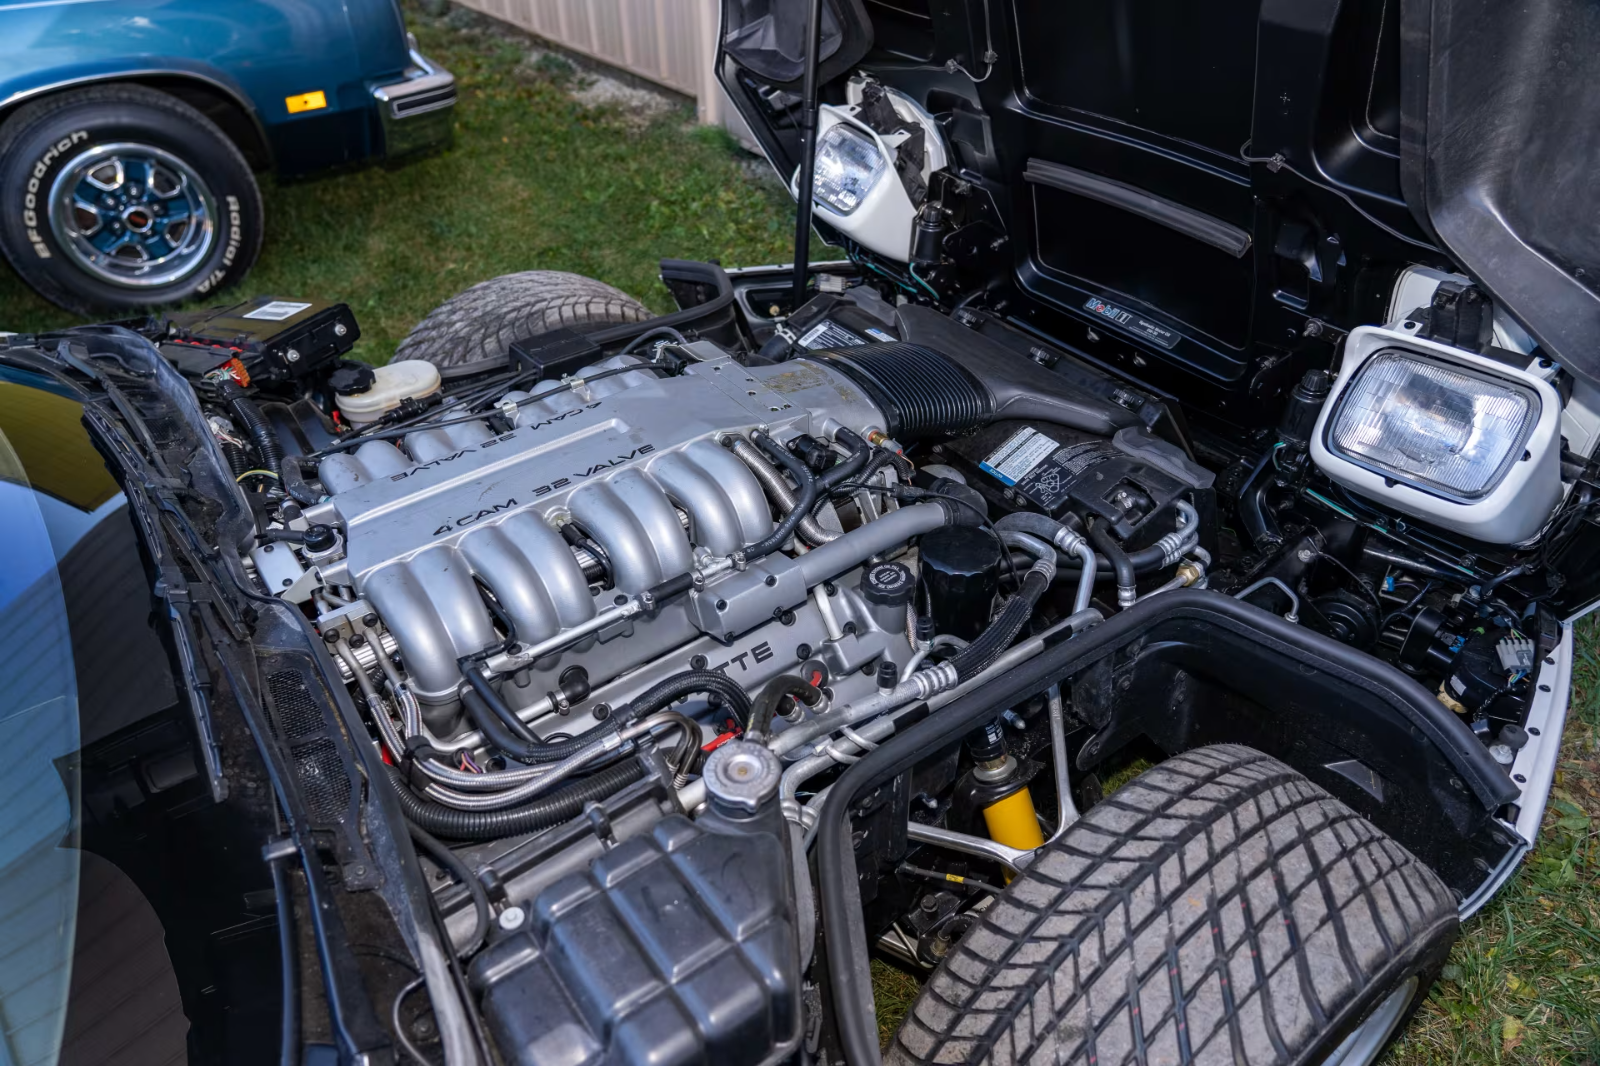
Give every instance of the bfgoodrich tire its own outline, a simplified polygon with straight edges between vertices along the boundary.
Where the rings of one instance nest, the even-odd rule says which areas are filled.
[[[420,359],[444,368],[486,359],[504,359],[512,342],[557,328],[571,328],[581,332],[618,324],[640,322],[652,317],[651,312],[636,300],[608,284],[580,275],[555,271],[527,271],[494,277],[459,293],[428,314],[397,346],[395,359]]]
[[[925,986],[889,1052],[889,1063],[1235,1064],[1364,1065],[1375,1060],[1424,997],[1457,934],[1456,902],[1438,878],[1400,845],[1286,765],[1248,748],[1215,745],[1162,762],[1093,808],[1009,887],[955,948]]]
[[[17,273],[45,298],[80,315],[153,307],[211,293],[244,277],[256,259],[262,238],[263,212],[259,191],[247,161],[225,134],[199,111],[169,95],[137,85],[107,85],[71,91],[23,106],[0,127],[0,249]]]

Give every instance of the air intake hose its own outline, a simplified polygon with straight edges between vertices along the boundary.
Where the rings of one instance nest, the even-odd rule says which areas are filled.
[[[904,442],[933,434],[958,434],[988,422],[994,414],[993,397],[976,376],[939,352],[917,344],[898,342],[860,346],[808,356],[837,370],[857,384],[883,413],[887,435]]]

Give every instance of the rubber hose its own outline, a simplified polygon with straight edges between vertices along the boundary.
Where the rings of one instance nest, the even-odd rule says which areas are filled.
[[[798,487],[795,506],[778,524],[772,533],[760,541],[747,547],[744,552],[747,560],[753,561],[772,553],[789,540],[802,519],[808,517],[816,501],[818,492],[816,480],[802,461],[764,434],[755,432],[750,435],[753,442],[792,476]]]
[[[822,698],[821,690],[795,675],[781,675],[769,682],[755,702],[745,739],[752,741],[764,740],[770,733],[777,708],[786,697],[792,696],[803,701],[808,706],[815,707]]]
[[[1119,605],[1125,606],[1129,605],[1121,601],[1132,595],[1137,583],[1135,567],[1129,556],[1116,541],[1104,525],[1097,523],[1089,529],[1089,539],[1099,557],[1108,560],[1115,574],[1119,595]]]
[[[691,670],[667,678],[653,686],[631,702],[624,717],[630,720],[637,720],[666,707],[682,697],[693,694],[715,694],[721,697],[742,730],[748,730],[752,711],[750,698],[746,690],[724,674],[707,670]]]
[[[468,689],[462,696],[462,702],[469,718],[490,744],[517,761],[532,764],[558,762],[591,744],[603,735],[603,730],[615,727],[614,720],[579,737],[553,743],[535,742],[530,744],[520,740],[508,731],[498,715],[490,708],[475,689]]]
[[[1030,570],[1024,578],[1021,590],[1010,599],[982,633],[950,661],[960,681],[965,681],[986,669],[1010,646],[1031,616],[1035,606],[1049,584],[1049,578],[1039,570]]]
[[[491,911],[486,889],[464,860],[420,826],[408,820],[407,827],[413,842],[439,865],[450,871],[468,891],[474,905],[475,919],[473,930],[458,955],[463,958],[472,955],[486,940],[492,921]]]
[[[258,407],[236,383],[224,382],[220,390],[220,395],[231,415],[247,432],[255,444],[261,468],[278,473],[283,456],[278,442],[273,431]]]
[[[1039,538],[1054,545],[1056,538],[1066,526],[1062,523],[1036,512],[1016,511],[1005,515],[995,520],[993,526],[997,532],[1011,531],[1025,533]]]
[[[856,476],[866,464],[870,456],[872,446],[847,429],[841,427],[835,434],[836,440],[851,448],[851,454],[818,476],[816,480],[819,497],[827,494],[836,486]]]
[[[1501,584],[1525,573],[1528,568],[1526,564],[1520,564],[1505,571],[1481,585],[1479,596],[1480,600],[1486,600],[1491,593]]]
[[[322,495],[313,490],[306,484],[301,466],[301,457],[291,456],[283,460],[279,468],[280,484],[292,499],[304,506],[313,506],[320,502]]]
[[[601,800],[642,777],[645,773],[636,759],[631,759],[596,772],[557,791],[519,807],[501,810],[458,810],[417,797],[405,784],[403,773],[398,768],[386,767],[388,776],[406,820],[441,838],[456,840],[493,840],[554,827],[575,818],[588,803]]]
[[[540,745],[541,741],[504,701],[492,686],[477,663],[462,661],[460,670],[475,693],[480,697],[485,705],[516,740],[523,745]]]

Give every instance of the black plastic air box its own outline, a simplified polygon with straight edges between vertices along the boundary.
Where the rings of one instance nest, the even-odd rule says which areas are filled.
[[[794,1052],[800,1037],[799,969],[790,860],[779,813],[773,819],[753,819],[746,827],[711,815],[693,823],[680,815],[664,819],[651,834],[617,844],[584,873],[554,883],[536,897],[527,927],[485,949],[471,966],[470,980],[503,1061],[521,1066],[567,1066],[712,1063],[727,1066],[773,1062]]]

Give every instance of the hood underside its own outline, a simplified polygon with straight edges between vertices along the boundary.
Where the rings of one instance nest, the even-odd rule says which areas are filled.
[[[1007,6],[973,0],[825,0],[822,103],[842,102],[846,77],[865,75],[903,93],[936,118],[950,146],[952,174],[980,189],[1009,240],[960,280],[967,286],[1013,284],[1054,336],[1072,344],[1106,334],[1103,304],[1125,313],[1101,359],[1119,371],[1239,424],[1258,423],[1300,371],[1330,362],[1344,332],[1383,319],[1394,278],[1412,264],[1466,274],[1526,328],[1547,355],[1580,377],[1600,384],[1600,186],[1591,167],[1600,137],[1600,12],[1578,0],[1559,0],[1530,13],[1460,0],[1229,0],[1200,8],[1180,0],[1151,0],[1136,17],[1114,0],[1064,6],[1031,0]],[[797,167],[800,125],[794,83],[762,76],[763,56],[798,55],[804,19],[766,19],[755,34],[748,23],[768,6],[727,0],[719,76],[762,147],[786,179]]]

